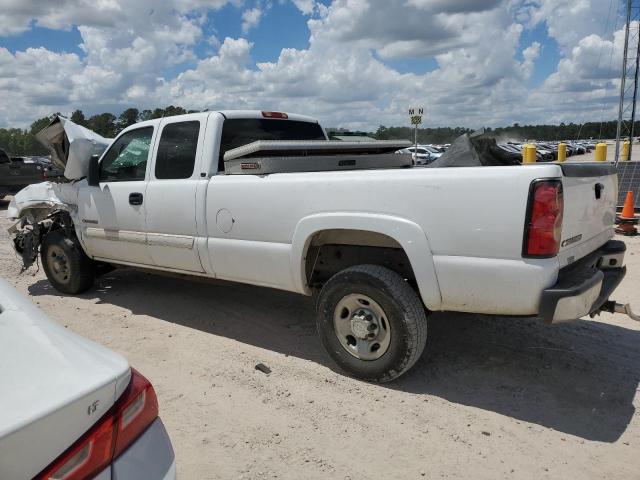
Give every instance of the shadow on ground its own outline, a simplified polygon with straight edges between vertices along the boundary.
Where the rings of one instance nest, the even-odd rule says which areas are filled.
[[[410,372],[397,381],[383,387],[413,393],[434,395],[455,403],[476,407],[591,440],[613,442],[624,432],[634,413],[633,401],[640,379],[640,332],[595,321],[585,321],[555,326],[546,326],[530,319],[500,319],[469,315],[433,314],[430,318],[428,343],[425,355]],[[98,285],[82,296],[125,308],[136,314],[143,314],[263,348],[314,361],[335,368],[315,335],[314,313],[310,300],[301,296],[274,290],[243,285],[160,276],[132,270],[118,270],[99,279]],[[29,287],[31,295],[59,295],[44,279]]]

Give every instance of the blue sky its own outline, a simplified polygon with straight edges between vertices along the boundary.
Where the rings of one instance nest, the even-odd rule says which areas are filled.
[[[252,58],[254,62],[276,62],[282,48],[305,49],[309,47],[309,29],[307,25],[308,18],[291,2],[275,2],[265,13],[259,25],[243,36],[253,43]],[[74,53],[82,57],[84,54],[80,46],[83,38],[75,25],[65,31],[34,26],[20,34],[0,39],[0,45],[8,49],[12,53],[29,48],[45,47],[56,52]],[[523,31],[520,44],[522,48],[536,41],[541,44],[544,54],[536,64],[530,83],[531,86],[539,85],[550,74],[554,72],[560,57],[556,41],[549,37],[544,23]],[[203,34],[214,35],[219,39],[241,37],[242,10],[230,3],[218,11],[203,25]],[[435,70],[438,62],[432,57],[409,58],[381,60],[400,72],[420,74]],[[201,40],[194,49],[198,57],[203,58],[214,53],[216,49],[205,40]],[[169,72],[173,77],[194,64],[187,62]]]
[[[21,100],[28,111],[47,112],[55,107],[46,103],[46,98],[59,98],[68,109],[81,108],[89,113],[132,105],[143,109],[169,102],[194,108],[202,104],[231,108],[244,108],[268,105],[312,109],[301,113],[330,117],[330,121],[359,127],[404,122],[400,105],[416,102],[430,106],[434,124],[497,125],[528,119],[578,120],[584,113],[571,105],[584,97],[575,86],[582,81],[594,87],[591,97],[611,98],[613,71],[608,79],[576,78],[573,87],[562,74],[589,76],[586,67],[597,53],[601,65],[611,58],[614,31],[621,23],[619,0],[495,0],[402,0],[383,2],[368,0],[168,0],[159,5],[152,0],[115,0],[102,12],[88,0],[80,0],[75,9],[64,10],[65,0],[29,11],[29,7],[6,7],[0,15],[0,65],[5,65],[9,80],[0,83],[0,92]],[[27,114],[0,108],[0,124],[28,122]],[[37,84],[38,95],[30,95],[25,86],[46,64],[49,75]],[[543,115],[536,103],[549,100],[555,94],[559,105]],[[497,99],[513,98],[519,109],[498,104]]]

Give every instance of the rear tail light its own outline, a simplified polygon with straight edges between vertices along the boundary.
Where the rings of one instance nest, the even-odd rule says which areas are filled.
[[[139,437],[158,416],[158,407],[156,394],[150,382],[135,369],[131,369],[131,380],[126,390],[108,412],[87,432],[33,480],[83,480],[92,478],[115,460],[133,441]]]
[[[531,185],[529,196],[524,234],[523,257],[548,258],[557,255],[560,247],[563,213],[563,193],[562,184],[559,179],[535,180]]]
[[[277,112],[263,111],[261,112],[264,118],[271,118],[288,119],[288,115],[286,113],[282,112]]]

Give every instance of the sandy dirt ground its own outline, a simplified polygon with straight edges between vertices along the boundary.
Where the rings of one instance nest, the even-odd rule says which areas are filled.
[[[640,479],[640,428],[638,386],[640,378],[640,326],[621,315],[610,315],[549,327],[531,320],[482,318],[470,315],[432,314],[427,349],[411,372],[389,385],[367,384],[342,375],[330,361],[315,334],[314,315],[310,302],[304,297],[272,290],[239,285],[185,280],[122,269],[101,278],[93,289],[77,297],[64,296],[51,289],[41,269],[19,274],[20,266],[7,241],[6,201],[0,201],[0,274],[61,324],[122,354],[155,384],[162,416],[174,445],[180,479],[503,479]],[[633,303],[640,310],[640,238],[629,238],[627,262],[630,271],[614,298]],[[254,368],[261,361],[273,371],[268,375]]]

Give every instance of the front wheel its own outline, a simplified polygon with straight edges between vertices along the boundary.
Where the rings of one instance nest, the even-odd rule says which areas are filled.
[[[41,259],[46,276],[53,287],[60,292],[70,294],[77,294],[86,291],[93,285],[96,272],[96,264],[84,252],[76,239],[72,239],[65,236],[62,230],[54,230],[44,237],[41,247]]]
[[[329,354],[338,365],[355,377],[378,382],[388,382],[400,376],[415,364],[424,350],[427,334],[427,323],[425,310],[419,297],[401,276],[389,269],[375,265],[358,265],[344,270],[334,275],[323,287],[318,300],[317,326],[320,337]]]

